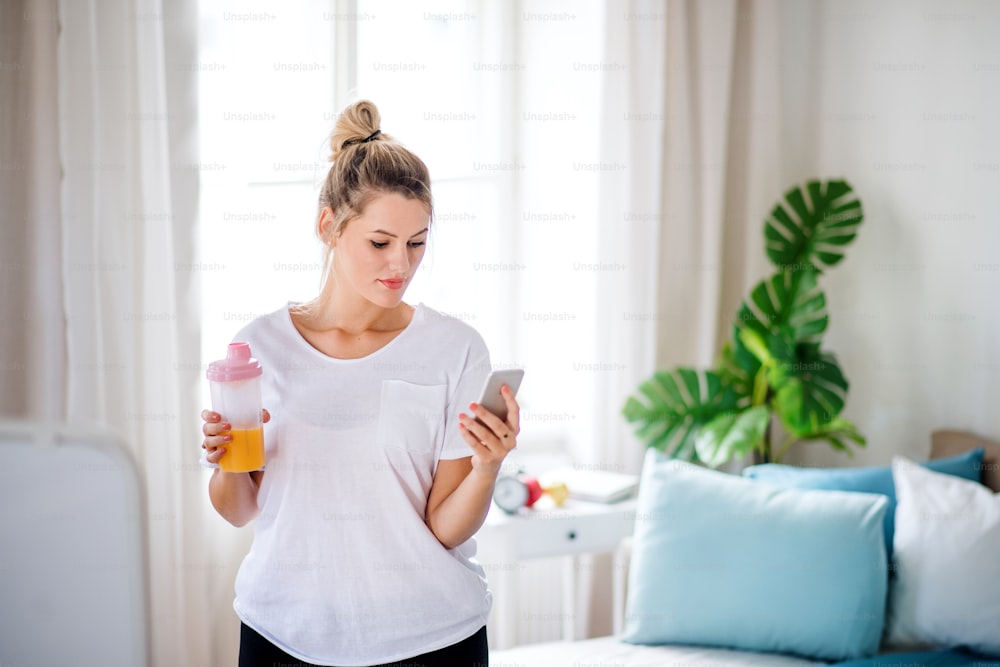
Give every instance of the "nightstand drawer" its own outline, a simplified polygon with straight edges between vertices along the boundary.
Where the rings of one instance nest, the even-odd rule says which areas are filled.
[[[520,517],[515,523],[517,534],[519,557],[531,558],[605,552],[614,551],[624,537],[630,534],[633,526],[632,517],[623,512],[584,514],[570,514],[555,511]]]

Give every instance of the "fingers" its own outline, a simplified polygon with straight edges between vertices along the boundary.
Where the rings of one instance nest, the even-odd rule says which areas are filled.
[[[203,434],[206,436],[216,436],[228,434],[231,429],[231,424],[227,422],[206,422],[202,428]]]
[[[459,429],[467,432],[480,443],[491,451],[503,456],[516,446],[515,433],[503,421],[480,405],[472,403],[470,409],[475,417],[460,413],[459,418]]]
[[[463,438],[473,451],[476,454],[482,457],[486,457],[492,455],[489,447],[483,444],[478,437],[465,428],[460,425],[460,432]]]
[[[217,463],[220,456],[225,453],[225,449],[218,449],[232,440],[230,423],[221,421],[221,416],[216,412],[204,409],[200,415],[205,422],[202,428],[205,438],[201,446],[208,451],[207,460],[213,463]]]
[[[218,464],[223,456],[227,451],[225,447],[220,447],[214,448],[210,447],[206,447],[206,460],[210,463]]]
[[[232,440],[232,436],[227,430],[224,434],[218,435],[206,435],[201,447],[211,452],[215,448],[222,447],[231,442]]]
[[[495,436],[473,419],[462,413],[460,416],[459,429],[466,441],[476,445],[475,450],[481,448],[486,451],[489,451],[489,444],[487,438],[495,440]],[[496,447],[496,443],[492,446]]]
[[[468,418],[487,433],[491,432],[499,437],[508,432],[506,425],[501,419],[481,405],[474,403],[469,403],[469,409],[480,422],[476,422],[474,418]]]
[[[501,386],[501,393],[507,406],[508,411],[507,418],[507,426],[513,431],[512,436],[516,436],[520,431],[519,405],[516,400],[513,393],[507,385]]]
[[[485,424],[485,420],[481,421],[477,421],[476,416],[470,416],[464,413],[460,413],[459,418],[459,425],[460,429],[468,433],[478,441],[487,447],[499,447],[498,439],[496,434],[489,425]],[[487,418],[492,419],[494,423],[501,423],[499,419],[484,409],[480,408]]]

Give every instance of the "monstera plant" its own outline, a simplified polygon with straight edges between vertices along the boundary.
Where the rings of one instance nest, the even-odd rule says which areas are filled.
[[[683,367],[659,371],[639,386],[637,395],[628,397],[622,413],[646,444],[673,457],[701,462],[714,467],[752,452],[758,461],[779,461],[791,445],[801,441],[824,440],[835,448],[850,453],[850,443],[864,447],[865,441],[852,423],[840,416],[849,385],[834,355],[821,347],[829,319],[819,277],[844,259],[844,248],[853,241],[863,218],[862,205],[845,180],[813,181],[789,190],[764,223],[766,254],[775,267],[774,274],[756,284],[738,309],[729,340],[724,344],[713,371]],[[782,443],[772,442],[772,419],[778,419],[786,435]]]

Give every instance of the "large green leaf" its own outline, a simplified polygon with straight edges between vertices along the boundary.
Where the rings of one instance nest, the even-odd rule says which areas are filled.
[[[688,368],[679,368],[671,371],[660,371],[638,386],[641,397],[629,396],[621,412],[629,422],[637,422],[636,435],[650,447],[656,448],[676,458],[696,461],[695,438],[699,428],[722,412],[735,410],[737,406],[737,395],[716,372],[700,371]]]
[[[799,437],[819,430],[826,424],[833,422],[843,408],[849,385],[833,354],[820,351],[818,344],[798,345],[796,362],[775,365],[774,374],[780,376],[774,384],[776,391],[773,406],[786,430]]]
[[[825,296],[819,287],[815,272],[808,270],[790,272],[779,272],[760,282],[752,289],[749,299],[741,303],[737,316],[736,327],[752,329],[767,342],[775,335],[779,335],[786,340],[785,328],[791,337],[789,342],[796,343],[818,341],[827,327],[829,319],[827,314]]]
[[[754,380],[761,366],[760,360],[746,348],[738,336],[738,328],[734,326],[733,339],[725,342],[716,364],[718,372],[724,383],[731,387],[736,394],[741,407],[750,403]]]
[[[741,458],[760,445],[765,434],[771,413],[770,408],[763,406],[755,406],[739,412],[728,412],[721,414],[700,429],[696,438],[695,445],[698,458],[708,466],[717,467],[735,458]]]
[[[806,183],[807,198],[800,185],[790,189],[784,196],[789,208],[778,201],[765,223],[765,239],[767,255],[776,267],[794,272],[798,269],[807,267],[820,272],[839,263],[843,258],[843,248],[852,242],[863,219],[861,203],[853,194],[851,186],[845,180],[830,180],[825,183],[813,180]]]

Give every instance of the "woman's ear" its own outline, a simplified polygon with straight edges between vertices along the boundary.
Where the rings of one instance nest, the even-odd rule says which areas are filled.
[[[317,223],[317,232],[320,239],[327,245],[334,248],[336,244],[336,238],[334,232],[336,225],[336,219],[333,211],[330,206],[324,206],[320,212]]]

